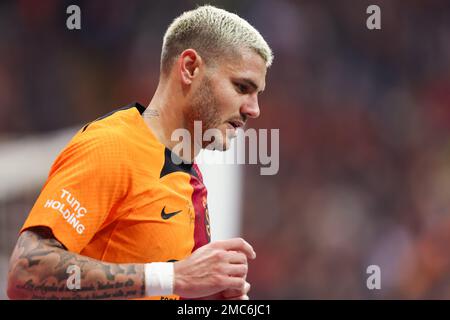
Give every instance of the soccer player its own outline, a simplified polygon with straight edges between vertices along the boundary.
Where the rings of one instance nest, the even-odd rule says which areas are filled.
[[[207,194],[200,171],[194,162],[196,142],[203,149],[204,143],[191,138],[193,153],[175,151],[178,141],[171,141],[172,132],[184,128],[194,136],[194,121],[201,121],[202,131],[214,128],[220,133],[213,141],[213,148],[223,150],[227,149],[236,129],[245,125],[247,119],[259,117],[258,94],[264,89],[266,72],[273,59],[271,50],[260,34],[246,21],[234,14],[211,6],[201,6],[176,18],[166,31],[162,47],[160,80],[156,91],[147,108],[135,103],[115,111],[84,126],[73,138],[55,160],[45,184],[23,227],[11,257],[8,281],[8,294],[11,299],[105,299],[141,298],[164,299],[191,298],[216,299],[247,299],[250,286],[247,282],[248,260],[255,258],[255,250],[242,238],[210,242],[209,221],[206,198]]]

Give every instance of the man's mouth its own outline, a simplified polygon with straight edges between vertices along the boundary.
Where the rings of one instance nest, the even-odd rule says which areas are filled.
[[[235,129],[244,127],[245,124],[241,121],[237,120],[232,120],[234,121],[228,121],[228,125],[229,124]]]

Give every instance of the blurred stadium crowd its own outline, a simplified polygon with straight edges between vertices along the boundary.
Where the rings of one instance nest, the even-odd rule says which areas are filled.
[[[275,60],[267,79],[267,88],[260,100],[262,116],[249,124],[255,128],[280,128],[280,172],[275,176],[260,176],[256,166],[246,166],[243,200],[243,236],[255,246],[258,257],[250,266],[251,297],[263,299],[344,298],[450,298],[450,170],[450,1],[310,1],[238,0],[209,2],[241,15],[260,30],[274,50]],[[89,121],[120,106],[136,101],[148,104],[158,79],[160,48],[164,31],[172,19],[181,12],[195,6],[196,1],[98,1],[21,0],[0,3],[0,143],[15,136],[46,132]],[[1,250],[9,255],[17,231],[35,200],[36,192],[2,206],[0,230],[3,234]],[[65,7],[76,2],[82,9],[82,30],[70,31],[65,28]],[[371,31],[366,28],[366,9],[369,4],[377,4],[381,7],[382,30]],[[368,290],[366,286],[366,267],[372,264],[381,266],[382,290]]]

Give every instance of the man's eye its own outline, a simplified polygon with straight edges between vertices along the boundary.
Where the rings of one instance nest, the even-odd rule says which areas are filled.
[[[242,84],[237,83],[235,84],[239,92],[243,94],[247,93],[247,91],[248,91],[246,86]]]

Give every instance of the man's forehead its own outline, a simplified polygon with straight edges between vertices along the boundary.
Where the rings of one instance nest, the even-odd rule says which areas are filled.
[[[228,72],[231,77],[238,78],[244,81],[248,82],[249,85],[256,85],[259,90],[264,90],[265,86],[265,79],[267,68],[264,59],[258,54],[254,51],[250,49],[241,49],[232,59],[226,59],[221,66],[223,67],[224,72]]]

